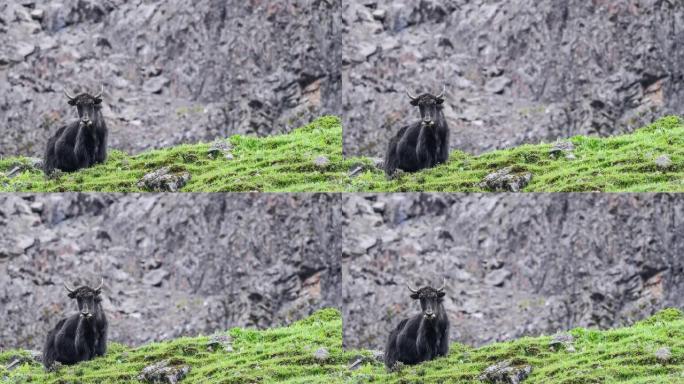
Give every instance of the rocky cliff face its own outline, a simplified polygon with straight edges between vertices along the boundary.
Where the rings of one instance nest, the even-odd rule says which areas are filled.
[[[104,308],[110,320],[110,339],[132,345],[184,335],[206,334],[235,326],[266,327],[289,323],[326,306],[340,307],[341,281],[338,222],[340,197],[332,195],[238,195],[210,194],[156,195],[60,194],[27,196],[7,195],[0,197],[0,304],[0,349],[12,347],[41,348],[46,333],[62,316],[75,312],[75,304],[67,298],[61,283],[94,285],[104,276]]]
[[[437,93],[445,84],[447,90],[446,115],[452,131],[451,147],[477,153],[493,149],[581,134],[606,135],[630,131],[666,113],[684,113],[684,27],[684,2],[665,0],[537,0],[419,0],[346,1],[343,8],[343,108],[346,154],[382,155],[390,137],[405,121],[418,118],[418,111],[410,106],[403,90]]]
[[[366,347],[383,349],[387,335],[401,318],[417,313],[419,305],[410,301],[405,283],[439,285],[445,277],[447,296],[444,303],[451,321],[451,340],[477,345],[529,335],[549,334],[579,326],[605,328],[629,324],[668,306],[684,307],[684,197],[676,195],[601,195],[595,194],[471,195],[410,194],[406,195],[345,196],[342,222],[344,343],[348,347]]]
[[[0,32],[3,36],[0,55],[0,155],[41,155],[48,136],[64,121],[75,118],[76,112],[68,106],[61,90],[97,90],[101,84],[105,87],[103,111],[110,131],[111,147],[131,152],[185,142],[206,141],[236,133],[264,135],[291,130],[324,113],[338,113],[341,100],[341,37],[339,29],[340,1],[308,0],[287,1],[235,0],[225,1],[207,0],[135,1],[113,0],[4,1],[0,8]]]

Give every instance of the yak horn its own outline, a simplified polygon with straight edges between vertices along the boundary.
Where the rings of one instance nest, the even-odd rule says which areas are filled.
[[[72,293],[76,290],[74,289],[69,287],[65,281],[63,284],[65,288],[69,293]]]
[[[95,98],[100,98],[102,95],[104,91],[104,87],[101,83],[101,88],[99,93],[92,97]]]
[[[70,94],[66,88],[65,87],[63,91],[65,95],[69,100],[73,100],[75,97]]]
[[[408,289],[413,293],[418,293],[419,290],[414,288],[409,284],[407,284]]]
[[[406,88],[406,93],[411,100],[413,101],[417,99],[417,97],[411,94],[409,90],[407,89]]]
[[[101,281],[100,285],[96,288],[94,288],[94,291],[98,291],[102,288],[104,281],[103,277],[102,279],[101,277]]]
[[[446,280],[444,277],[443,280],[442,285],[438,288],[435,290],[439,291],[443,291],[445,286]]]
[[[435,97],[438,99],[443,98],[444,95],[446,91],[446,87],[444,83],[443,86],[443,88],[441,93]]]

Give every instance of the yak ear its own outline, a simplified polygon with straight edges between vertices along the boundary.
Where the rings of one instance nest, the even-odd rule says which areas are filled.
[[[418,99],[414,99],[410,101],[410,104],[413,106],[418,106]]]
[[[445,296],[445,292],[441,291],[440,290],[437,294],[438,297],[441,298]]]
[[[440,105],[444,103],[444,98],[440,98],[442,97],[438,98],[437,97],[436,102],[439,106]]]
[[[102,100],[102,99],[98,97],[99,98],[95,98],[94,100],[94,104],[98,105],[101,104]]]
[[[410,296],[410,298],[415,300],[419,298],[419,293],[412,293]]]
[[[76,296],[76,292],[70,292],[69,294],[68,292],[68,297],[72,299],[74,299]]]
[[[76,105],[76,101],[74,99],[70,99],[69,101],[68,99],[68,104],[72,106],[75,106]]]

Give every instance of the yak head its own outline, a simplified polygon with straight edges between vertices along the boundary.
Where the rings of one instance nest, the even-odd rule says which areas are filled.
[[[423,318],[429,321],[433,321],[441,316],[443,309],[442,302],[445,295],[444,288],[444,282],[440,288],[425,287],[418,289],[412,288],[409,284],[408,287],[411,293],[410,298],[416,300],[420,300],[420,302]]]
[[[77,301],[80,317],[87,319],[91,319],[97,313],[101,299],[100,295],[103,284],[103,280],[102,279],[99,286],[95,288],[84,286],[75,289],[71,288],[65,283],[64,286],[68,293],[68,297],[72,299],[76,299]]]
[[[91,95],[87,93],[82,93],[76,96],[72,96],[65,88],[64,93],[68,100],[68,104],[77,108],[81,125],[88,127],[93,126],[93,121],[97,119],[97,114],[101,106],[102,101],[101,97],[103,93],[103,86],[101,89],[96,95]]]
[[[410,100],[411,105],[419,107],[423,126],[430,127],[434,126],[441,110],[443,107],[445,88],[444,86],[442,92],[437,96],[427,93],[417,96],[412,95],[408,90],[406,92]]]

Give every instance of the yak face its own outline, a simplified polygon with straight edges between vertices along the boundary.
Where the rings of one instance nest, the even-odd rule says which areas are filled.
[[[445,293],[442,288],[437,289],[429,287],[424,287],[418,290],[414,290],[409,287],[412,293],[411,293],[410,297],[415,300],[419,300],[420,302],[422,312],[424,320],[432,321],[438,318],[442,311],[442,303]]]
[[[101,107],[101,102],[102,90],[94,96],[87,93],[83,93],[76,96],[71,96],[66,90],[65,93],[68,99],[68,104],[77,108],[81,125],[88,127],[92,127],[93,123],[96,119],[96,115]]]
[[[100,295],[102,284],[95,289],[85,286],[76,289],[72,289],[65,285],[68,292],[68,297],[77,301],[80,317],[87,319],[91,319],[95,315],[101,301],[102,300]]]
[[[420,112],[423,126],[429,127],[433,127],[443,106],[444,100],[444,91],[436,96],[428,93],[418,96],[414,96],[407,92],[408,96],[409,96],[411,105],[418,107]]]

